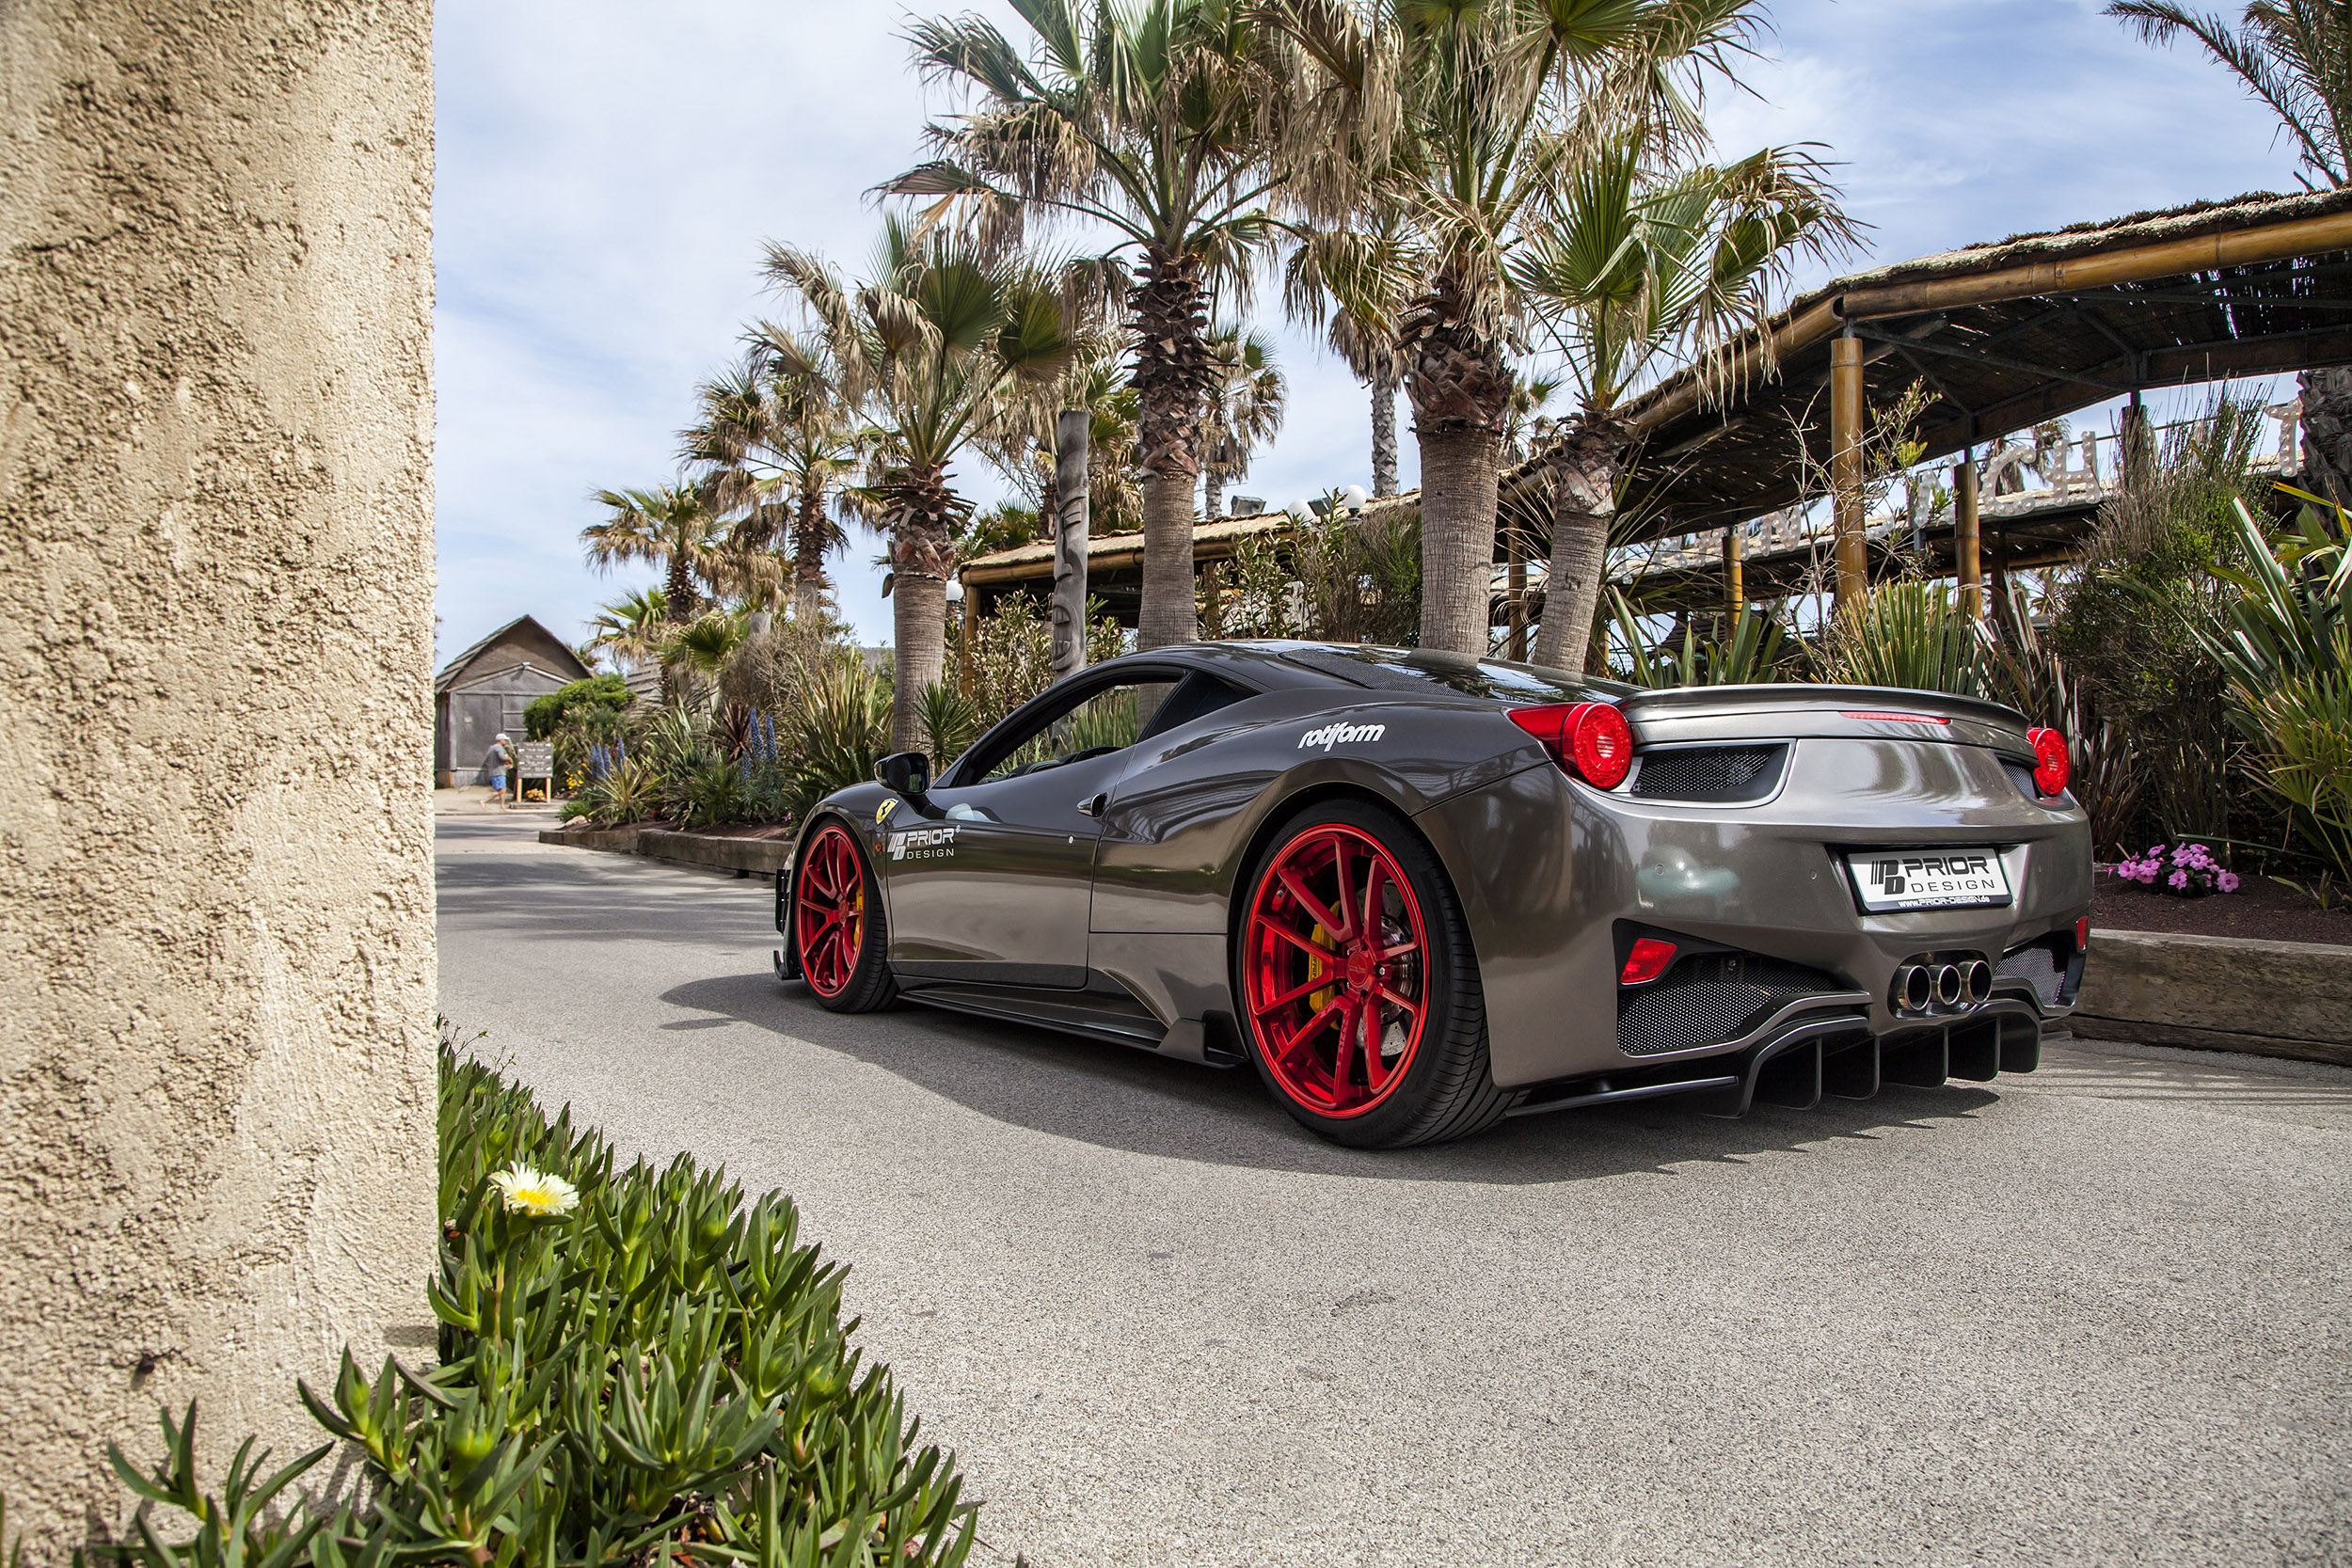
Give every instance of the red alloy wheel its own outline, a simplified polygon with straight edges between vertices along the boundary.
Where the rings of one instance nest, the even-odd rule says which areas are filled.
[[[1420,1045],[1427,1019],[1426,941],[1419,901],[1396,859],[1373,835],[1350,826],[1326,822],[1308,829],[1283,846],[1262,878],[1248,917],[1243,960],[1246,1005],[1261,1054],[1272,1077],[1300,1106],[1321,1116],[1344,1118],[1365,1114],[1385,1101],[1402,1082]]]
[[[865,879],[857,850],[847,830],[836,822],[821,827],[803,854],[797,881],[794,922],[801,968],[811,988],[826,998],[837,997],[848,988],[858,967],[865,933]]]

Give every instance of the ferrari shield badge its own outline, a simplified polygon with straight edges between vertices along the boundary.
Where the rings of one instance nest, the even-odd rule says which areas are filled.
[[[883,800],[877,807],[874,820],[878,827],[886,821],[899,803],[898,800],[896,796]]]

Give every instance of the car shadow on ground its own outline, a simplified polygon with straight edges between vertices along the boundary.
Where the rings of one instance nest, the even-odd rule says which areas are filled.
[[[2000,1099],[1981,1086],[1953,1085],[1935,1090],[1890,1088],[1869,1101],[1827,1101],[1813,1112],[1764,1107],[1736,1122],[1674,1107],[1672,1101],[1510,1119],[1487,1133],[1460,1143],[1406,1150],[1364,1151],[1331,1146],[1283,1114],[1250,1069],[1219,1069],[1156,1056],[1148,1052],[908,1005],[889,1013],[844,1016],[821,1009],[801,987],[753,974],[692,981],[662,992],[661,1001],[703,1014],[662,1026],[677,1034],[739,1022],[844,1053],[996,1120],[1050,1134],[1138,1153],[1216,1164],[1398,1180],[1518,1184],[1552,1183],[1638,1172],[1668,1173],[1694,1163],[1742,1161],[1771,1152],[1804,1152],[1833,1141],[1904,1137],[1974,1115]]]

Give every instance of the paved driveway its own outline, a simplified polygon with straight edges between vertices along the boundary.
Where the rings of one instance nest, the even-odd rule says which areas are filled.
[[[814,1236],[854,1266],[849,1296],[931,1433],[959,1450],[983,1509],[981,1560],[1037,1564],[2279,1563],[2352,1560],[2352,1072],[2242,1058],[2061,1044],[2038,1075],[1721,1123],[1662,1105],[1523,1119],[1463,1146],[1379,1155],[1330,1148],[1293,1127],[1249,1076],[918,1009],[839,1019],[771,981],[769,885],[529,842],[525,823],[448,816],[439,822],[442,1008],[555,1103],[566,1099],[628,1149],[720,1162],[749,1186],[794,1193]]]

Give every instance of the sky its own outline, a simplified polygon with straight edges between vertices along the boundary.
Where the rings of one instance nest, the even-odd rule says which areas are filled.
[[[909,70],[900,31],[913,10],[886,0],[445,0],[437,7],[437,518],[441,657],[526,612],[576,641],[599,605],[653,578],[642,566],[600,576],[584,565],[578,542],[598,489],[670,483],[694,386],[735,356],[745,323],[789,312],[757,277],[765,243],[788,240],[853,269],[868,255],[881,217],[871,188],[918,160],[925,119],[957,105]],[[1742,90],[1716,87],[1708,111],[1724,155],[1802,142],[1834,164],[1850,213],[1868,226],[1860,253],[1797,279],[1800,288],[1841,272],[2020,233],[2251,191],[2294,189],[2291,150],[2229,76],[2185,46],[2152,51],[2089,0],[1776,0]],[[1271,303],[1255,321],[1275,332],[1290,395],[1282,432],[1236,490],[1282,502],[1371,479],[1367,393],[1310,333],[1285,325]],[[890,640],[875,541],[860,535],[831,563],[842,613],[869,643]],[[977,457],[956,469],[962,492],[985,505],[1002,486]],[[1019,24],[1002,0],[945,0],[936,10],[978,10],[1018,37]],[[1413,439],[1401,428],[1402,483],[1418,482]]]

